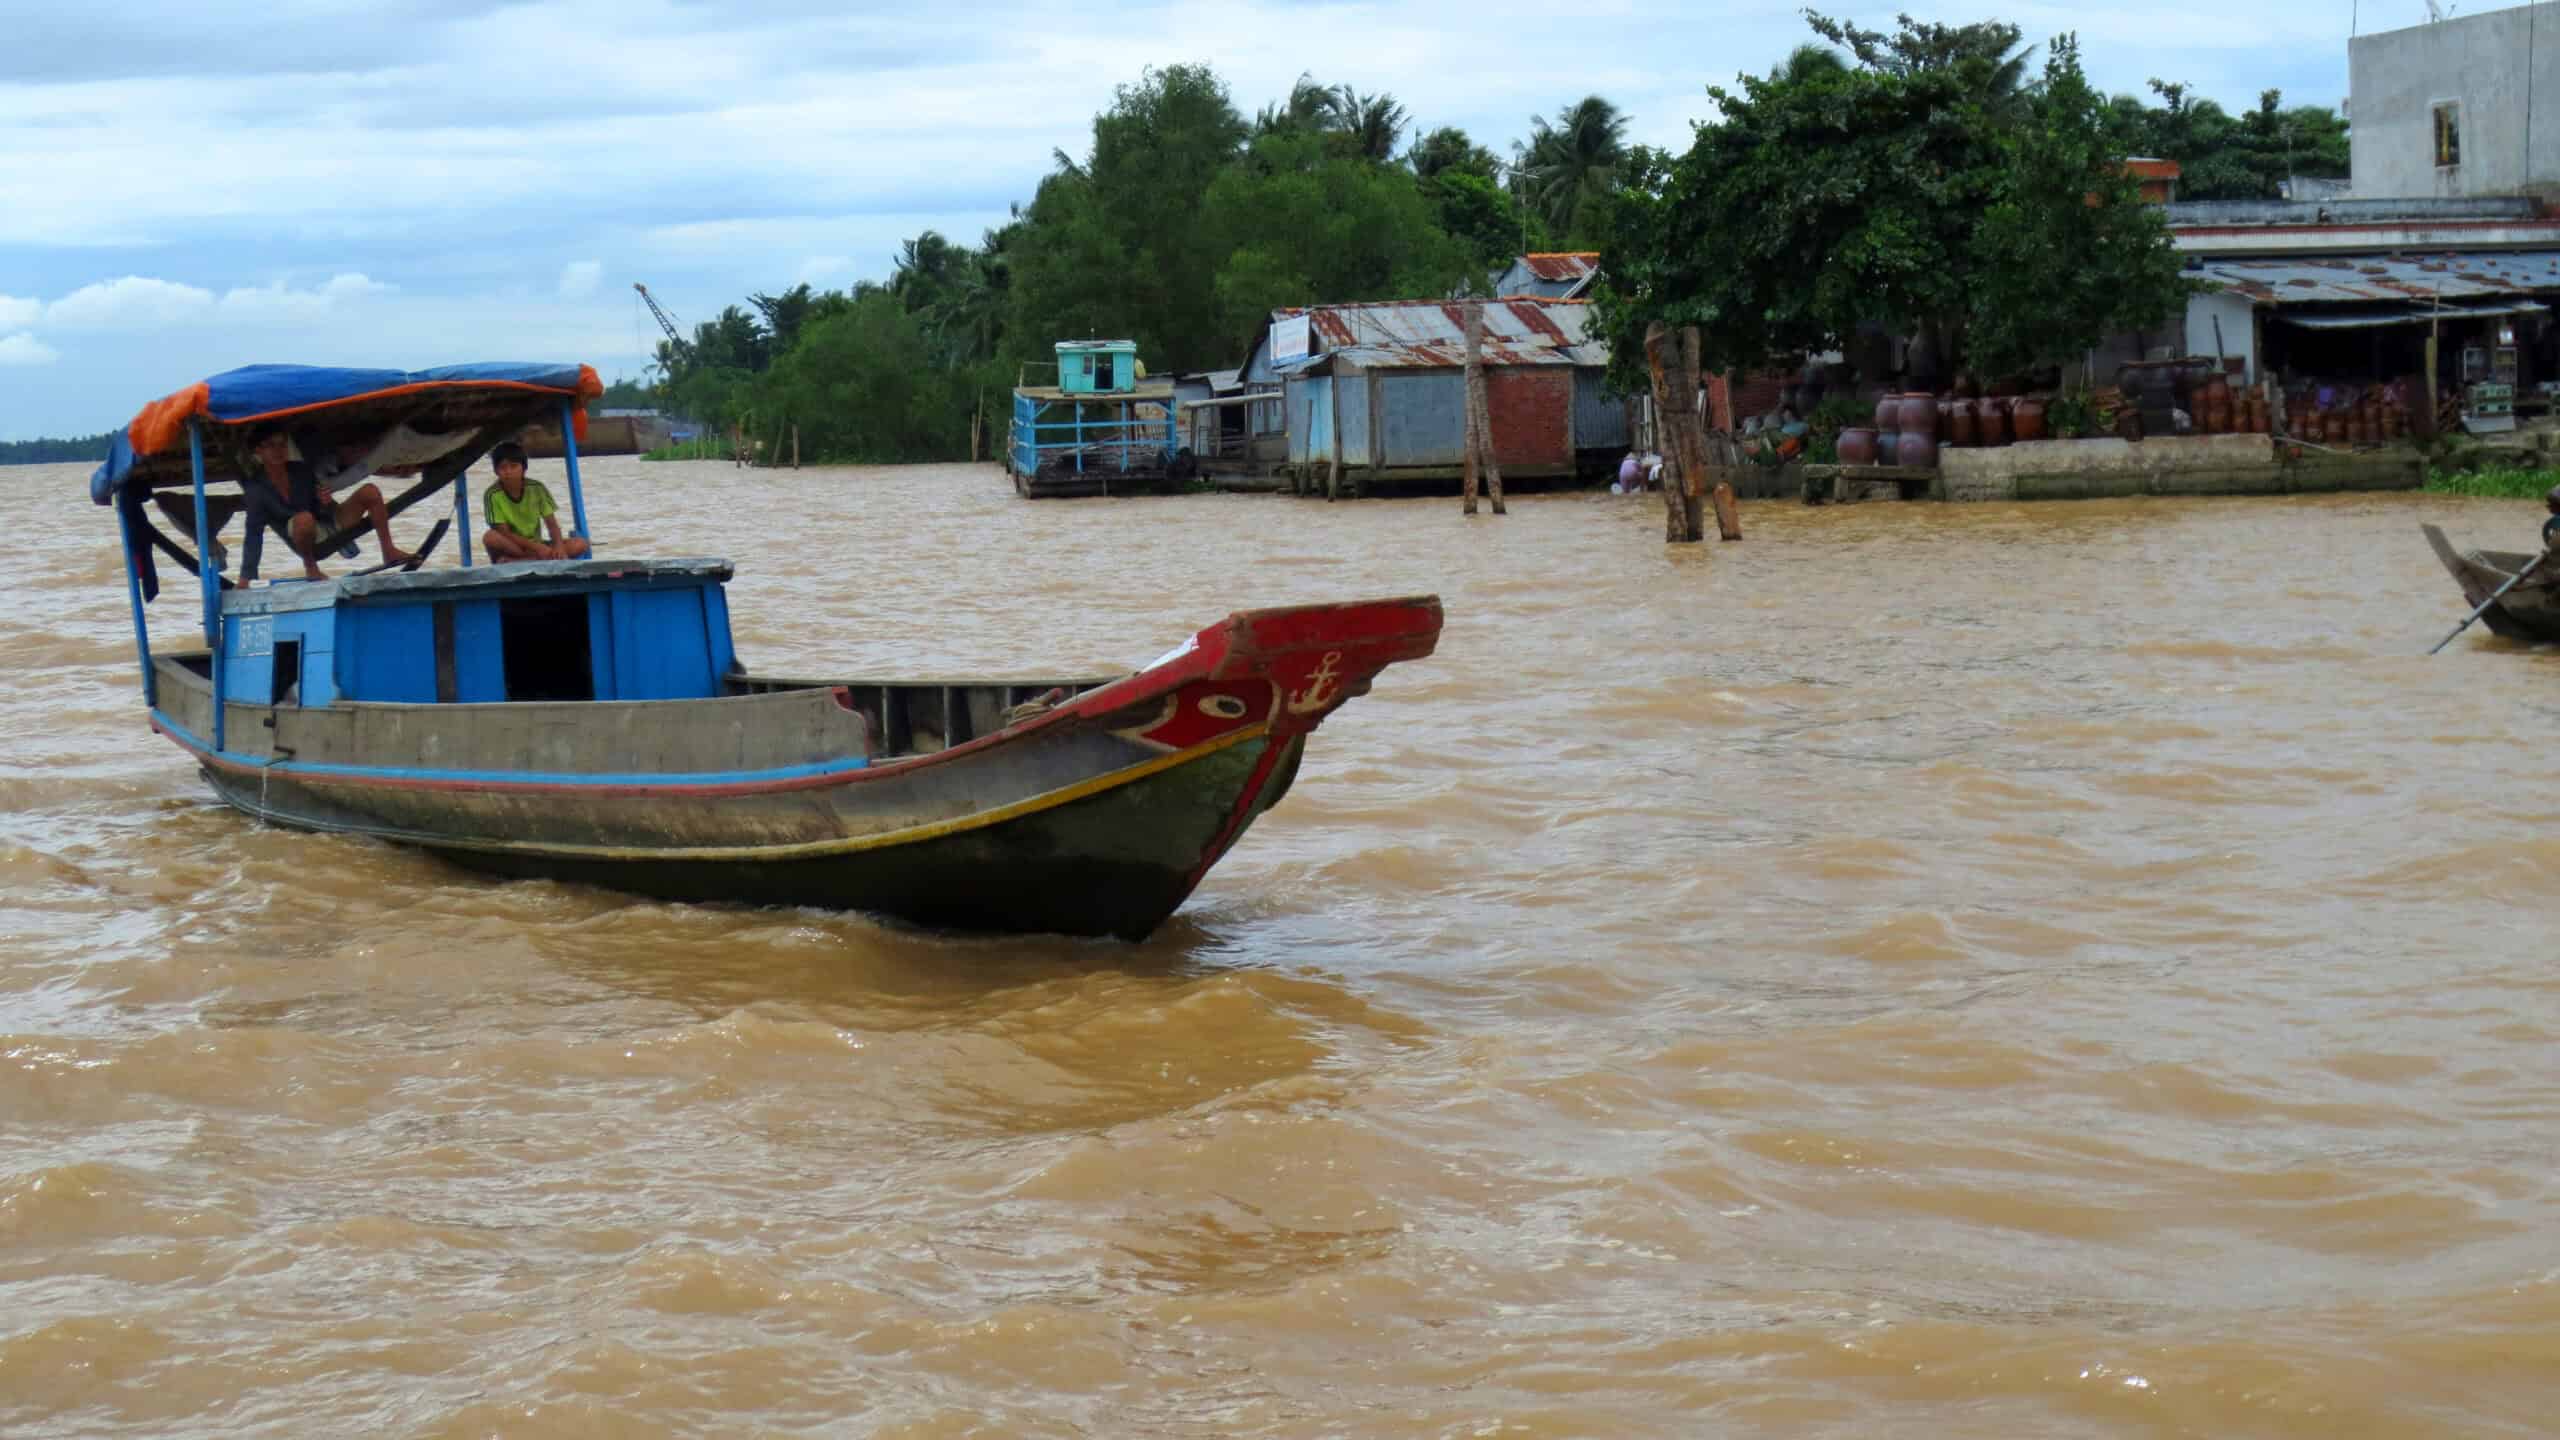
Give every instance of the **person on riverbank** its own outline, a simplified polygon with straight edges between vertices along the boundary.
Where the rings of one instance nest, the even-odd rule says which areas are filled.
[[[2546,550],[2560,549],[2560,485],[2554,485],[2546,494],[2546,509],[2550,513],[2542,528],[2542,537]]]
[[[491,525],[481,538],[483,547],[493,563],[583,557],[589,552],[588,542],[582,537],[563,534],[557,518],[557,506],[546,486],[529,478],[526,452],[520,444],[510,441],[497,446],[490,455],[498,480],[483,493],[483,510]]]
[[[304,579],[317,580],[329,578],[319,567],[316,543],[323,529],[344,530],[362,520],[371,524],[385,564],[404,564],[414,558],[395,544],[390,533],[388,508],[377,486],[367,482],[342,502],[329,486],[319,481],[308,463],[292,459],[288,433],[279,425],[260,434],[250,452],[261,473],[243,486],[252,526],[273,526],[284,534],[303,563]]]

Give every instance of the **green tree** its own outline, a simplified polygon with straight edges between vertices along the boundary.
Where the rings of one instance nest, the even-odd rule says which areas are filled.
[[[1759,364],[1833,346],[1864,327],[1939,337],[1955,362],[1995,372],[2068,357],[2114,331],[2155,323],[2180,305],[2187,289],[2158,208],[2142,204],[2112,142],[2107,108],[2081,76],[2076,41],[2056,40],[2039,84],[2002,89],[2014,42],[1980,26],[1963,45],[1907,20],[1900,35],[1880,39],[1812,17],[1814,28],[1844,44],[1858,63],[1709,88],[1720,114],[1678,158],[1640,151],[1630,183],[1609,208],[1599,320],[1623,382],[1641,373],[1641,337],[1648,321],[1698,325],[1706,364],[1715,368]]]
[[[1440,226],[1420,182],[1403,167],[1379,164],[1329,143],[1325,137],[1275,132],[1256,140],[1248,157],[1220,174],[1200,203],[1201,227],[1225,258],[1217,271],[1214,345],[1226,355],[1277,305],[1445,295],[1477,266],[1465,247]]]
[[[892,293],[877,288],[810,322],[790,349],[766,373],[753,379],[742,407],[756,438],[772,443],[797,425],[803,457],[820,461],[883,463],[938,459],[967,452],[967,382],[934,364],[931,347],[921,326]]]
[[[1516,195],[1493,180],[1471,169],[1450,167],[1420,181],[1438,224],[1481,267],[1492,271],[1506,267],[1512,258],[1532,248],[1526,216]]]
[[[1394,158],[1396,147],[1410,118],[1408,110],[1390,94],[1361,95],[1347,84],[1337,88],[1333,109],[1334,131],[1348,140],[1354,152],[1373,163],[1385,164]]]
[[[1044,354],[1055,340],[1109,334],[1137,339],[1143,361],[1160,372],[1227,362],[1232,340],[1216,332],[1216,275],[1229,253],[1200,221],[1202,198],[1221,171],[1236,160],[1249,130],[1217,76],[1205,66],[1179,65],[1147,71],[1138,83],[1118,88],[1113,105],[1095,119],[1091,157],[1080,166],[1060,168],[1043,181],[1012,248],[1013,343],[1027,355]]]
[[[1562,109],[1551,124],[1545,117],[1532,117],[1529,139],[1516,143],[1512,179],[1529,212],[1542,222],[1547,232],[1569,247],[1577,247],[1595,237],[1591,223],[1599,204],[1618,186],[1628,154],[1625,137],[1627,120],[1614,104],[1599,95],[1590,95]]]
[[[2257,106],[2235,117],[2209,98],[2195,95],[2187,84],[2153,79],[2148,86],[2160,103],[2153,107],[2132,96],[2118,96],[2108,103],[2107,116],[2113,141],[2123,153],[2175,160],[2181,168],[2177,191],[2181,199],[2270,199],[2279,196],[2283,182],[2292,176],[2341,177],[2348,173],[2348,126],[2343,116],[2320,106],[2283,107],[2280,90],[2262,91]]]
[[[1442,126],[1419,138],[1406,156],[1407,163],[1417,176],[1430,180],[1452,171],[1472,174],[1489,182],[1499,182],[1502,177],[1502,163],[1491,151],[1477,144],[1460,127]]]

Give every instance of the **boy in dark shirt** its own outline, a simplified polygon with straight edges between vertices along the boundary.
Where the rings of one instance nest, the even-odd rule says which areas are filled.
[[[403,564],[414,558],[392,542],[386,505],[376,485],[366,483],[343,502],[328,488],[315,480],[307,463],[290,460],[287,433],[280,426],[263,432],[251,451],[259,472],[247,478],[243,487],[252,525],[272,525],[283,530],[302,562],[305,579],[328,579],[318,565],[315,544],[322,531],[346,528],[361,518],[371,523],[385,564]]]
[[[2560,485],[2555,485],[2546,494],[2546,508],[2551,514],[2542,527],[2542,538],[2546,549],[2560,548]]]

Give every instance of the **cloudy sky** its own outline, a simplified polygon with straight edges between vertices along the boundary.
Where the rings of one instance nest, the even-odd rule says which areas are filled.
[[[1504,154],[1530,117],[1597,91],[1628,111],[1636,140],[1678,147],[1705,108],[1702,85],[1772,65],[1807,34],[1794,7],[1589,0],[1569,6],[1430,0],[1401,3],[923,4],[428,0],[269,0],[252,8],[195,0],[0,0],[0,439],[96,432],[125,422],[142,401],[212,372],[261,360],[419,367],[470,359],[583,358],[609,376],[638,374],[655,336],[630,286],[643,280],[687,326],[754,290],[885,277],[899,241],[929,227],[970,242],[1031,192],[1054,147],[1084,153],[1092,114],[1147,64],[1211,62],[1247,113],[1283,94],[1299,73],[1397,95],[1425,127],[1453,122]],[[2182,78],[2236,109],[2271,85],[2306,103],[2342,100],[2350,8],[2282,0],[2243,11],[2195,0],[1910,9],[1952,23],[2003,13],[2036,40],[2077,28],[2092,78],[2111,91]],[[2357,17],[2367,32],[2419,22],[2424,0],[2374,0]],[[1823,7],[1877,26],[1894,8]]]

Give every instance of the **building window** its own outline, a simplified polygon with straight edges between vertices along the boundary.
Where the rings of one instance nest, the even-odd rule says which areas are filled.
[[[2439,167],[2457,166],[2460,162],[2459,105],[2455,102],[2438,103],[2433,109],[2434,130],[2435,164]]]

